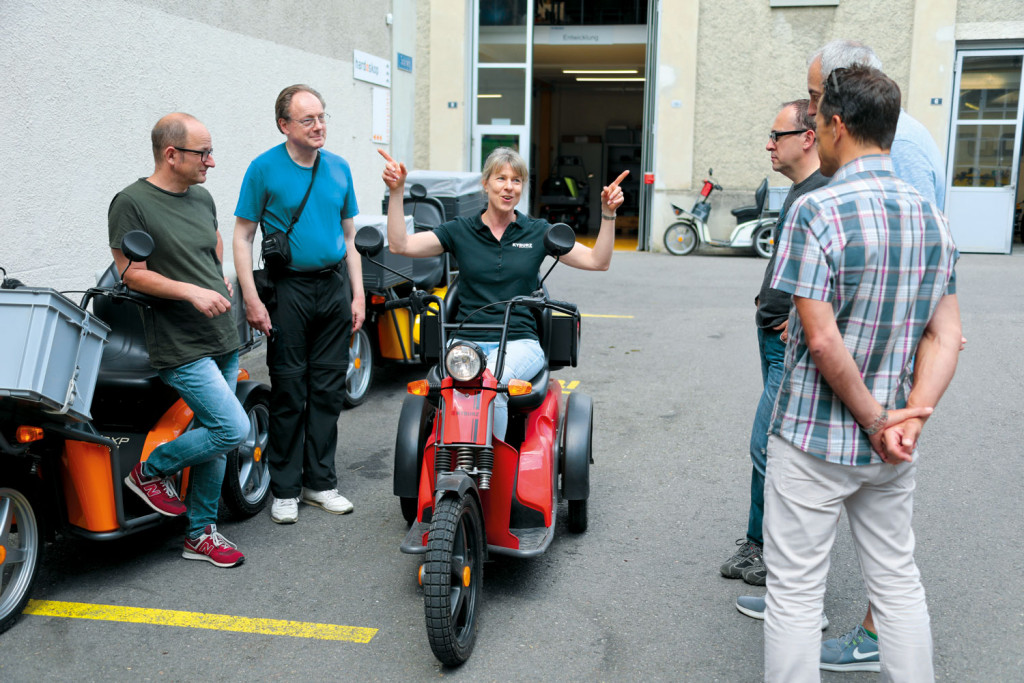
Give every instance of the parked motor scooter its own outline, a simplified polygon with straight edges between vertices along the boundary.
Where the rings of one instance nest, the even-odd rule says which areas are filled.
[[[579,534],[588,528],[593,411],[591,398],[576,390],[566,398],[549,371],[577,363],[580,321],[576,305],[547,298],[541,278],[541,287],[533,294],[498,303],[506,308],[501,325],[472,324],[472,312],[460,323],[455,322],[458,303],[458,284],[449,289],[445,300],[417,289],[406,299],[392,302],[388,306],[407,306],[422,315],[422,338],[435,340],[424,347],[424,357],[441,361],[430,370],[426,379],[411,383],[400,414],[395,452],[394,493],[399,497],[402,513],[411,526],[400,548],[403,552],[425,556],[417,574],[423,589],[428,640],[436,657],[449,667],[461,664],[471,656],[477,632],[477,611],[482,599],[483,564],[490,553],[527,558],[543,554],[553,540],[560,499],[567,499],[568,529]],[[512,309],[521,306],[534,310],[547,363],[534,379],[499,384]],[[489,330],[499,335],[498,364],[493,375],[478,344],[455,338],[459,329]],[[572,249],[576,239],[570,226],[556,223],[545,236],[545,249],[557,260]],[[508,429],[504,441],[492,436],[493,400],[498,393],[508,394]],[[381,238],[371,230],[356,236],[357,249],[371,256],[380,248]],[[432,305],[436,315],[426,315]]]
[[[711,208],[709,197],[715,189],[721,191],[722,187],[713,181],[711,168],[700,192],[701,197],[689,212],[672,203],[673,212],[681,220],[669,226],[664,235],[664,245],[669,252],[676,255],[687,255],[703,244],[717,247],[751,249],[761,258],[770,258],[773,250],[772,232],[778,216],[766,215],[764,209],[768,192],[768,179],[764,179],[755,192],[755,205],[733,209],[731,213],[736,217],[737,224],[727,241],[711,238],[707,223]]]
[[[6,331],[0,341],[0,353],[6,360],[0,371],[0,633],[12,626],[27,604],[48,541],[59,533],[97,541],[116,539],[152,528],[168,519],[150,508],[124,487],[123,480],[135,464],[146,459],[155,447],[180,435],[194,425],[194,414],[150,366],[138,306],[161,306],[161,300],[128,291],[114,265],[104,272],[97,286],[86,291],[79,305],[52,289],[26,287],[5,278],[0,291],[0,323]],[[269,491],[268,461],[263,456],[267,444],[269,417],[269,386],[249,379],[247,371],[240,369],[236,394],[248,414],[251,429],[243,445],[228,454],[222,495],[227,508],[235,516],[252,516],[264,507]],[[153,239],[142,231],[126,233],[120,250],[132,261],[143,261],[153,252]],[[189,472],[187,468],[177,476],[177,489],[185,496]],[[242,350],[247,351],[263,340],[249,335]],[[249,330],[242,312],[240,329]]]

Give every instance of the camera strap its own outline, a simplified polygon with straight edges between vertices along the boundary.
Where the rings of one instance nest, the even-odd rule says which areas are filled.
[[[318,150],[312,169],[312,173],[310,183],[300,204],[296,210],[287,229],[284,231],[286,236],[290,239],[290,234],[296,224],[301,216],[310,194],[314,183],[321,156]],[[264,239],[266,236],[266,229],[261,216],[260,225],[261,233]]]

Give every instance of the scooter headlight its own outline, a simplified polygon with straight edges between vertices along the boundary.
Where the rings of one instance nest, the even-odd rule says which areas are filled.
[[[478,377],[486,367],[486,356],[478,346],[469,342],[455,342],[448,350],[445,356],[445,366],[448,374],[458,381],[470,381]]]

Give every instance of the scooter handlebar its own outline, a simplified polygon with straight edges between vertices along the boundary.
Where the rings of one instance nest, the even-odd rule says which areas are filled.
[[[555,300],[549,300],[548,304],[552,307],[567,313],[571,313],[574,314],[578,312],[578,306],[574,303]]]
[[[412,302],[409,298],[401,298],[397,299],[385,301],[384,306],[384,310],[391,310],[399,308],[405,308],[410,306]]]

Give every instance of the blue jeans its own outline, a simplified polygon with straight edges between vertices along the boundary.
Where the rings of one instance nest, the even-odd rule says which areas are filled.
[[[764,486],[767,457],[766,453],[770,424],[784,369],[785,343],[781,341],[781,333],[774,330],[758,328],[757,332],[763,384],[763,391],[757,406],[750,439],[750,453],[752,464],[749,517],[748,521],[747,540],[763,545],[763,532]]]
[[[538,341],[534,339],[508,340],[506,347],[505,361],[502,376],[497,378],[499,382],[506,383],[512,379],[531,380],[543,368],[545,359],[543,351]],[[508,422],[508,395],[499,393],[494,400],[493,421],[493,433],[495,437],[504,440]],[[497,363],[498,342],[478,342],[476,343],[487,356],[487,367],[494,373]]]
[[[173,440],[156,447],[142,466],[142,474],[147,477],[168,477],[187,467],[191,467],[185,503],[188,509],[188,535],[193,538],[199,536],[208,524],[216,523],[219,499],[226,465],[226,452],[240,446],[250,430],[248,416],[235,395],[239,362],[237,351],[217,357],[206,357],[178,367],[158,370],[161,379],[176,390],[195,415],[197,425]]]

